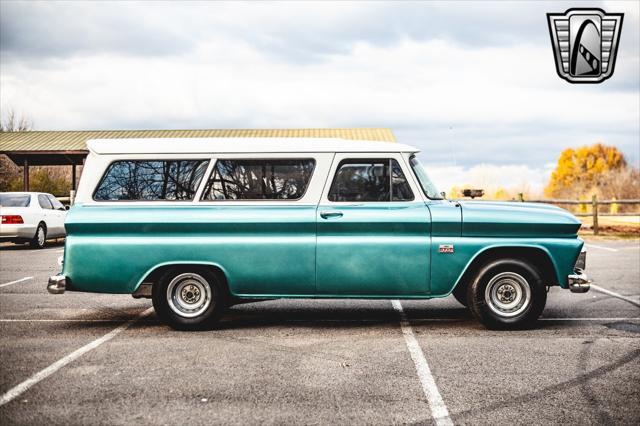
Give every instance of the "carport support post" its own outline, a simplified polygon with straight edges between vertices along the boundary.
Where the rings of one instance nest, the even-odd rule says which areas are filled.
[[[595,193],[592,197],[592,207],[593,227],[593,231],[594,235],[598,235],[599,233],[598,216],[598,207],[597,196]]]
[[[72,166],[72,174],[71,181],[72,179],[71,185],[71,189],[75,191],[76,189],[76,166],[74,163]]]
[[[25,192],[29,191],[29,163],[27,157],[25,157],[23,161],[23,191],[26,191]]]

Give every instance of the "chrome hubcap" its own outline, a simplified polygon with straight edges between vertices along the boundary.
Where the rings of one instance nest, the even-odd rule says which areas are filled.
[[[38,230],[37,240],[39,245],[43,245],[45,241],[45,234],[43,228],[39,227]]]
[[[485,292],[485,301],[490,309],[495,313],[503,317],[514,317],[526,310],[530,303],[531,299],[531,290],[525,278],[518,274],[513,272],[503,272],[493,277],[487,285]]]
[[[202,314],[210,305],[212,301],[212,293],[209,283],[201,276],[194,273],[185,273],[177,276],[169,283],[166,294],[168,303],[173,312],[183,317],[192,318]]]

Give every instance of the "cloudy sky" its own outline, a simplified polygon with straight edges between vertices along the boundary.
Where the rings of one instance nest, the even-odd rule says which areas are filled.
[[[82,129],[288,128],[307,127],[391,127],[399,141],[422,148],[421,158],[443,189],[460,184],[542,187],[562,148],[602,142],[620,147],[633,165],[640,161],[640,31],[638,2],[515,2],[511,3],[419,2],[335,2],[236,3],[210,2],[20,2],[0,1],[0,106],[5,114],[10,108],[31,118],[37,130]],[[572,85],[556,75],[545,13],[562,12],[575,5],[625,13],[614,77],[599,85]]]

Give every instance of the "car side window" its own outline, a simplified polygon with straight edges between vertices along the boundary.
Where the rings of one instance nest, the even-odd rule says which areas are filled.
[[[43,194],[39,194],[38,197],[38,202],[42,209],[53,209],[53,207],[47,196]]]
[[[53,209],[58,210],[65,210],[64,205],[53,196],[51,195],[47,195],[47,196],[53,207]]]
[[[315,159],[220,159],[216,164],[202,196],[202,200],[206,201],[223,200],[298,200],[302,198],[308,186],[315,167]]]
[[[338,167],[328,195],[329,200],[335,202],[375,202],[410,201],[414,199],[414,195],[398,162],[394,159],[349,159],[341,161]]]
[[[192,201],[210,160],[159,159],[157,160],[122,160],[111,163],[96,190],[94,194],[94,200],[99,201]]]

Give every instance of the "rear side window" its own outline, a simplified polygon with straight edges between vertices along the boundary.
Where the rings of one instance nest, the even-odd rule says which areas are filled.
[[[55,210],[65,210],[64,205],[53,196],[52,195],[48,195],[48,198],[52,205]]]
[[[43,194],[39,194],[38,197],[38,201],[41,208],[46,209],[53,209],[52,205],[47,196]]]
[[[0,206],[5,207],[29,207],[30,203],[31,196],[27,194],[0,194]]]
[[[408,201],[414,200],[414,196],[399,164],[395,159],[350,159],[340,162],[328,195],[329,200],[335,202],[375,202]]]
[[[193,199],[206,170],[209,160],[127,160],[113,162],[107,170],[94,194],[94,200],[101,201],[158,201],[162,200],[177,201],[189,201]]]
[[[239,159],[218,160],[203,194],[202,200],[297,200],[303,197],[309,184],[315,165],[315,159],[263,159],[259,160]]]

